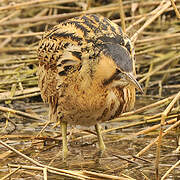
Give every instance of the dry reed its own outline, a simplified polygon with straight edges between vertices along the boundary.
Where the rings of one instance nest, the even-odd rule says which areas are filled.
[[[174,149],[179,150],[179,146],[176,147],[176,142],[172,143],[172,138],[178,139],[179,132],[178,127],[180,123],[180,105],[179,101],[180,93],[179,89],[180,85],[180,27],[179,18],[180,0],[146,1],[141,0],[135,1],[100,1],[89,0],[85,1],[69,0],[41,0],[27,1],[23,0],[13,1],[7,1],[1,1],[0,14],[0,114],[2,121],[2,126],[0,126],[0,131],[1,135],[0,140],[1,148],[0,158],[3,162],[0,166],[0,177],[2,180],[11,177],[36,178],[33,176],[40,175],[44,179],[48,179],[49,174],[54,178],[64,177],[71,179],[142,179],[142,177],[146,179],[162,179],[176,177],[180,177],[178,155],[174,155],[170,161],[167,156],[172,153]],[[43,32],[59,22],[68,18],[87,13],[85,14],[96,13],[102,14],[122,26],[122,28],[131,38],[134,44],[136,52],[136,63],[137,77],[144,88],[145,95],[137,95],[137,102],[136,109],[130,112],[125,113],[120,117],[104,124],[110,128],[104,130],[105,143],[108,145],[106,156],[99,159],[95,158],[89,145],[85,145],[85,151],[89,152],[83,156],[82,150],[79,152],[82,156],[78,159],[72,160],[80,155],[73,149],[73,155],[69,159],[69,164],[63,164],[57,161],[59,154],[55,148],[57,141],[61,146],[61,135],[57,129],[52,127],[50,122],[46,122],[47,116],[47,108],[42,102],[37,84],[37,76],[38,60],[36,54],[37,46]],[[95,132],[84,130],[74,129],[68,133],[69,142],[76,147],[78,142],[83,140],[87,141],[90,145],[94,144]],[[20,131],[22,124],[26,124],[32,130],[35,126],[41,128],[31,134]],[[50,161],[48,151],[53,153],[52,149],[56,152]],[[47,142],[53,143],[46,147],[42,144]],[[12,164],[13,160],[17,158],[17,164]],[[22,142],[27,145],[19,146]],[[41,163],[34,159],[41,159]],[[123,148],[127,149],[126,155]],[[15,127],[12,131],[11,125]],[[121,146],[121,142],[126,144]],[[79,149],[84,148],[79,145]],[[41,121],[44,125],[39,124]],[[36,124],[32,123],[36,120]],[[12,143],[11,147],[8,143]]]

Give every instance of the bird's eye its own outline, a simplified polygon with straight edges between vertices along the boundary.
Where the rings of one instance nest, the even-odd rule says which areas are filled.
[[[123,78],[124,76],[124,74],[119,70],[118,69],[115,77],[114,80],[119,80]]]
[[[115,78],[116,80],[116,76],[119,74],[118,70],[108,79],[104,80],[103,84],[106,85],[110,84]]]

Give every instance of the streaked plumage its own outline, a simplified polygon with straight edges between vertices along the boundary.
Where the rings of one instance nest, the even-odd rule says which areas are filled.
[[[134,50],[128,37],[124,34],[119,26],[102,16],[94,15],[85,15],[67,20],[53,27],[50,31],[46,32],[40,42],[38,51],[39,63],[39,85],[42,97],[45,102],[49,103],[50,111],[50,119],[54,121],[60,121],[65,123],[86,126],[95,125],[100,122],[109,120],[118,116],[123,112],[127,111],[134,107],[135,97],[135,87],[141,90],[139,85],[133,76],[135,72],[134,61]]]

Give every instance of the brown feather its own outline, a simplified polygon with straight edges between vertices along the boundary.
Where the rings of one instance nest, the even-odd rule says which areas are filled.
[[[67,20],[66,20],[45,33],[39,44],[38,54],[39,60],[39,85],[42,97],[45,102],[49,103],[50,109],[50,119],[53,121],[62,121],[71,124],[77,124],[87,126],[94,125],[98,122],[106,121],[118,116],[123,112],[130,110],[134,106],[135,98],[135,87],[126,79],[124,84],[116,82],[121,82],[121,79],[115,79],[113,75],[119,70],[118,73],[123,74],[123,71],[134,70],[134,51],[130,41],[126,35],[122,31],[120,27],[103,16],[91,15],[85,15]],[[116,50],[116,55],[112,54],[113,50],[109,47],[118,47],[122,50],[120,51]],[[120,56],[121,51],[123,51],[125,55]],[[106,85],[103,82],[108,81]],[[125,57],[120,59],[117,57]]]

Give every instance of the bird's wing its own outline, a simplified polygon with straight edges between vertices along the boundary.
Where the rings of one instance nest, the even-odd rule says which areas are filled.
[[[59,89],[61,85],[64,81],[69,73],[73,73],[80,65],[81,61],[81,49],[79,45],[72,39],[75,37],[72,32],[72,34],[67,33],[63,31],[62,27],[59,27],[62,25],[59,25],[54,27],[51,31],[46,32],[39,44],[38,52],[39,64],[39,86],[41,90],[42,97],[45,102],[51,102],[50,98],[53,96],[57,96],[57,93],[60,93]]]

